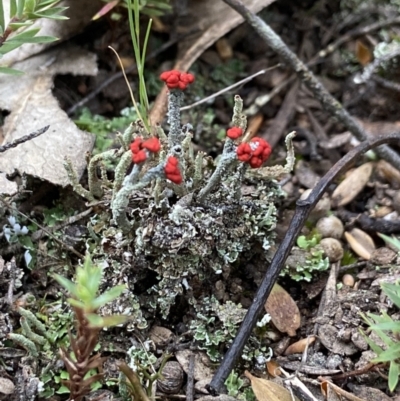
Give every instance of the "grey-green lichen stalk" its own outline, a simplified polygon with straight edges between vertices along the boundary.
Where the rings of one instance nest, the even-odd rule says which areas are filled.
[[[164,78],[169,88],[169,135],[159,126],[153,127],[150,135],[136,122],[121,137],[122,149],[97,156],[95,162],[91,162],[89,186],[88,191],[79,186],[70,165],[66,164],[73,188],[90,202],[103,200],[104,210],[91,220],[89,231],[96,237],[97,245],[92,256],[104,260],[107,285],[111,287],[123,280],[129,287],[126,300],[103,312],[109,314],[124,310],[134,310],[142,328],[145,324],[145,319],[158,310],[166,317],[177,296],[185,291],[191,294],[194,284],[205,279],[213,281],[219,278],[235,264],[259,252],[266,259],[274,238],[274,230],[276,223],[276,205],[283,193],[274,179],[292,169],[294,162],[292,140],[294,133],[287,135],[288,158],[286,166],[260,167],[272,152],[269,144],[261,138],[251,138],[251,132],[246,133],[246,116],[242,113],[243,103],[239,96],[235,96],[233,127],[228,130],[222,155],[214,160],[202,152],[195,152],[192,142],[191,125],[181,126],[179,109],[183,100],[183,90],[188,84],[173,87]],[[101,177],[94,176],[97,164],[110,159],[119,161],[115,169],[114,183],[103,182]],[[144,291],[138,283],[142,283],[149,271],[155,271],[157,276],[152,285]],[[181,73],[181,77],[192,75]]]

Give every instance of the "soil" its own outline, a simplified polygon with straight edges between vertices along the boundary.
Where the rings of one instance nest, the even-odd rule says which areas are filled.
[[[395,283],[399,276],[400,259],[397,250],[377,234],[400,236],[400,172],[368,152],[339,181],[333,182],[301,230],[307,245],[296,244],[286,264],[286,274],[277,280],[287,294],[271,307],[272,322],[257,331],[249,344],[251,360],[239,362],[235,370],[244,380],[244,387],[232,396],[249,399],[249,380],[242,375],[246,369],[265,379],[272,362],[298,378],[317,400],[325,399],[328,390],[345,399],[377,400],[398,399],[400,392],[388,390],[388,363],[370,363],[375,356],[363,333],[382,348],[387,347],[365,322],[369,314],[386,314],[397,322],[400,311],[381,289],[381,283]],[[263,138],[274,147],[267,166],[286,163],[285,135],[294,130],[297,134],[294,143],[296,162],[294,171],[280,177],[278,181],[286,196],[279,200],[275,242],[270,257],[286,233],[298,199],[306,194],[357,141],[337,119],[319,103],[301,82],[291,78],[293,72],[279,60],[247,23],[233,29],[205,51],[190,68],[197,80],[185,94],[185,104],[189,105],[265,68],[271,70],[207,102],[183,112],[182,122],[192,124],[194,149],[215,157],[221,153],[232,115],[233,97],[237,93],[243,100],[251,135]],[[65,294],[53,278],[54,272],[70,277],[96,234],[88,231],[88,223],[99,220],[107,200],[93,204],[87,214],[88,204],[69,187],[61,188],[34,177],[15,177],[22,190],[6,200],[0,226],[10,227],[11,206],[19,210],[18,222],[32,232],[30,243],[8,242],[4,230],[0,242],[0,286],[2,293],[0,315],[0,380],[7,379],[16,385],[11,394],[0,389],[0,399],[25,400],[39,399],[35,380],[45,365],[7,338],[10,332],[20,333],[20,307],[31,310],[62,337],[74,329]],[[160,272],[144,268],[146,262],[137,257],[128,272],[116,270],[114,275],[108,271],[102,290],[118,284],[118,275],[135,283],[135,294],[148,303],[135,318],[147,320],[146,329],[133,324],[109,329],[101,333],[98,352],[107,359],[104,363],[104,380],[88,398],[93,399],[119,397],[116,381],[120,375],[116,362],[127,359],[127,350],[136,347],[142,354],[135,354],[147,373],[159,367],[169,353],[168,372],[172,388],[159,385],[156,395],[164,399],[182,399],[193,390],[195,399],[206,396],[205,387],[234,337],[229,337],[212,347],[217,356],[213,361],[204,342],[196,340],[196,329],[192,324],[201,312],[215,319],[211,295],[223,305],[231,302],[248,309],[271,258],[259,258],[259,249],[253,249],[220,276],[192,277],[186,290],[177,296],[167,317],[159,308],[149,308],[151,288],[160,280]],[[383,63],[362,83],[355,83],[377,56],[374,52],[378,43],[400,35],[398,23],[357,35],[358,30],[389,18],[386,4],[339,2],[282,0],[272,4],[259,14],[275,31],[298,57],[306,63],[326,88],[372,136],[398,131],[400,117],[398,80],[400,71],[397,57]],[[97,55],[99,72],[96,76],[57,75],[52,92],[71,119],[78,120],[84,106],[94,115],[101,115],[111,120],[132,104],[128,88],[118,66],[106,46],[113,45],[126,65],[128,79],[135,91],[138,87],[126,10],[122,7],[114,10],[122,17],[117,23],[108,15],[92,23],[69,41]],[[190,14],[181,26],[183,8],[176,6],[172,14],[157,17],[148,44],[146,70],[150,103],[154,102],[164,85],[157,78],[161,72],[172,68],[183,52],[180,45],[188,25],[199,26]],[[47,361],[52,389],[59,390],[63,363],[55,354]],[[108,145],[117,149],[118,141],[114,130],[95,143],[97,148]],[[128,257],[111,241],[104,249],[113,260]],[[27,249],[35,249],[36,262],[27,269],[24,255]],[[229,330],[220,320],[206,323],[211,335],[218,329]],[[138,193],[130,200],[133,214],[145,195]],[[323,50],[343,39],[327,57],[315,57]],[[65,400],[69,394],[48,391],[51,400]],[[230,326],[236,330],[245,311],[232,309],[239,319]],[[292,386],[297,398],[308,401],[313,399]],[[329,221],[325,230],[321,228],[327,215],[340,221]],[[107,177],[114,180],[114,169],[108,166]],[[270,348],[273,362],[262,359]],[[42,237],[38,235],[33,222],[41,224]],[[256,192],[248,182],[243,191]],[[87,187],[87,177],[85,172],[80,183]],[[338,386],[326,390],[327,380]],[[293,326],[293,315],[299,317],[299,325]],[[162,126],[167,127],[167,118],[163,116]],[[265,103],[265,94],[271,94],[271,99]],[[293,299],[299,310],[291,309]]]

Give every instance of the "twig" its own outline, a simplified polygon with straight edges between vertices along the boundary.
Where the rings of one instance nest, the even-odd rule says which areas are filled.
[[[56,237],[45,228],[38,223],[27,215],[21,212],[16,208],[11,205],[3,199],[0,198],[0,200],[8,209],[13,211],[19,214],[25,218],[32,223],[36,225],[45,233],[56,242],[64,248],[73,253],[77,256],[82,259],[86,258],[85,257],[84,255],[77,251],[72,247],[68,245]]]
[[[318,57],[325,57],[335,51],[339,46],[357,36],[361,36],[391,25],[396,24],[400,24],[400,17],[396,17],[396,18],[385,20],[352,30],[340,37],[334,42],[329,45],[318,53]],[[315,60],[316,58],[312,59]]]
[[[395,82],[393,82],[383,78],[376,75],[373,75],[372,78],[376,83],[387,89],[393,90],[397,92],[400,92],[400,84]]]
[[[361,142],[369,138],[360,124],[343,108],[342,104],[335,99],[307,67],[286,45],[282,40],[264,21],[249,10],[238,0],[223,0],[229,5],[245,18],[245,19],[255,30],[262,38],[268,46],[276,52],[297,74],[302,82],[307,86],[328,112],[329,112],[335,117]],[[376,153],[395,167],[400,170],[400,156],[390,148],[385,146],[376,149]]]
[[[224,383],[233,367],[237,358],[241,355],[243,349],[261,312],[273,286],[275,283],[290,251],[306,220],[310,212],[334,179],[345,171],[363,154],[369,150],[383,144],[396,144],[400,143],[400,134],[392,134],[387,136],[381,136],[377,138],[367,140],[354,148],[335,164],[313,189],[307,199],[303,200],[298,200],[295,212],[285,236],[274,256],[261,284],[233,342],[224,357],[222,362],[208,387],[209,391],[214,394],[224,391]]]
[[[50,126],[48,125],[22,137],[15,140],[2,146],[0,146],[0,153],[3,152],[7,151],[8,149],[13,148],[23,143],[33,139],[41,135],[47,131]]]
[[[193,401],[194,399],[194,373],[195,359],[195,355],[191,353],[189,361],[188,377],[186,393],[186,401]]]
[[[259,71],[227,87],[226,87],[219,91],[196,102],[186,106],[180,108],[181,111],[187,110],[192,108],[209,101],[210,100],[233,89],[250,81],[256,77],[260,75],[264,74],[272,69],[279,67],[279,63],[278,65],[265,69]]]
[[[90,214],[93,210],[94,209],[90,208],[76,215],[67,218],[67,220],[57,225],[50,227],[46,228],[46,232],[41,229],[40,229],[33,233],[31,236],[32,241],[35,242],[39,240],[48,234],[61,229],[78,221],[84,217]]]

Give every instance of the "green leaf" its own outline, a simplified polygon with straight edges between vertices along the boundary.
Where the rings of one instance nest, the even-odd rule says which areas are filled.
[[[17,0],[17,4],[16,15],[18,19],[22,18],[24,12],[25,0]]]
[[[382,282],[381,287],[384,292],[397,307],[400,308],[400,284],[395,284],[383,283]]]
[[[378,357],[373,359],[374,362],[386,362],[393,361],[400,357],[400,343],[395,344],[395,345],[390,347],[386,350],[381,353]]]
[[[76,298],[68,298],[68,302],[71,303],[69,304],[77,308],[79,308],[83,310],[87,310],[87,305],[84,303],[75,299]]]
[[[16,15],[17,11],[17,5],[16,0],[10,0],[10,16],[9,14],[10,19]]]
[[[5,27],[5,17],[4,13],[3,0],[0,0],[0,30],[1,30],[0,34],[2,35],[4,33]]]
[[[400,239],[398,238],[386,236],[386,235],[378,233],[379,236],[386,242],[397,248],[400,252]]]
[[[69,394],[70,392],[70,391],[66,386],[62,385],[56,392],[58,394]]]
[[[35,250],[35,247],[30,236],[19,236],[18,238],[18,242],[26,249],[33,250]]]
[[[375,354],[380,355],[383,351],[383,349],[376,344],[360,329],[359,331],[362,335],[372,350]]]
[[[25,13],[30,13],[34,11],[36,7],[36,0],[25,0],[25,8],[24,6]]]
[[[15,31],[20,28],[25,27],[27,27],[33,24],[33,21],[24,21],[22,22],[14,22],[9,24],[9,27],[14,31]]]
[[[129,320],[129,317],[125,315],[114,315],[102,317],[96,314],[87,314],[85,315],[91,327],[94,327],[101,328],[114,326],[125,323],[125,322]]]
[[[388,331],[390,330],[396,332],[400,332],[400,322],[398,321],[393,321],[391,322],[387,322],[376,324],[371,325],[370,328],[373,330],[383,330]]]
[[[0,67],[0,73],[12,75],[18,76],[19,75],[23,75],[24,73],[23,71],[17,70],[11,68],[5,67]]]
[[[22,41],[21,42],[17,41],[17,43],[19,42],[20,44],[29,43],[50,43],[58,40],[58,38],[57,37],[49,36],[34,36],[36,37],[29,38]],[[15,40],[13,37],[12,41],[15,42]]]
[[[95,299],[93,301],[91,305],[92,305],[94,309],[97,309],[101,307],[119,297],[126,288],[126,286],[124,285],[121,285],[114,287],[99,296]]]
[[[68,291],[70,295],[77,296],[77,286],[70,280],[60,275],[56,274],[54,274],[53,277],[58,283]]]
[[[31,28],[33,29],[25,30],[22,32],[13,36],[8,40],[5,43],[12,41],[24,43],[24,41],[34,37],[40,30],[40,28]]]
[[[36,17],[44,18],[62,20],[66,20],[70,18],[60,14],[69,8],[67,7],[56,7],[54,8],[46,9],[38,11],[33,12],[28,15],[29,18]]]
[[[393,361],[392,361],[390,365],[388,379],[388,383],[389,389],[392,393],[394,391],[398,383],[400,370],[399,368],[399,364]]]

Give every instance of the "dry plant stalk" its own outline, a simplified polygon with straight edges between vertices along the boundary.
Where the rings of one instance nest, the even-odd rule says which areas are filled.
[[[91,391],[91,384],[103,378],[102,365],[106,358],[102,358],[99,353],[91,356],[98,342],[100,328],[90,326],[88,321],[82,308],[74,307],[74,312],[76,316],[77,320],[76,326],[78,334],[74,337],[70,332],[70,341],[72,352],[62,348],[60,350],[60,355],[69,374],[70,379],[62,382],[70,391],[70,400],[79,401]],[[99,373],[85,379],[85,377],[91,369],[98,369]]]

